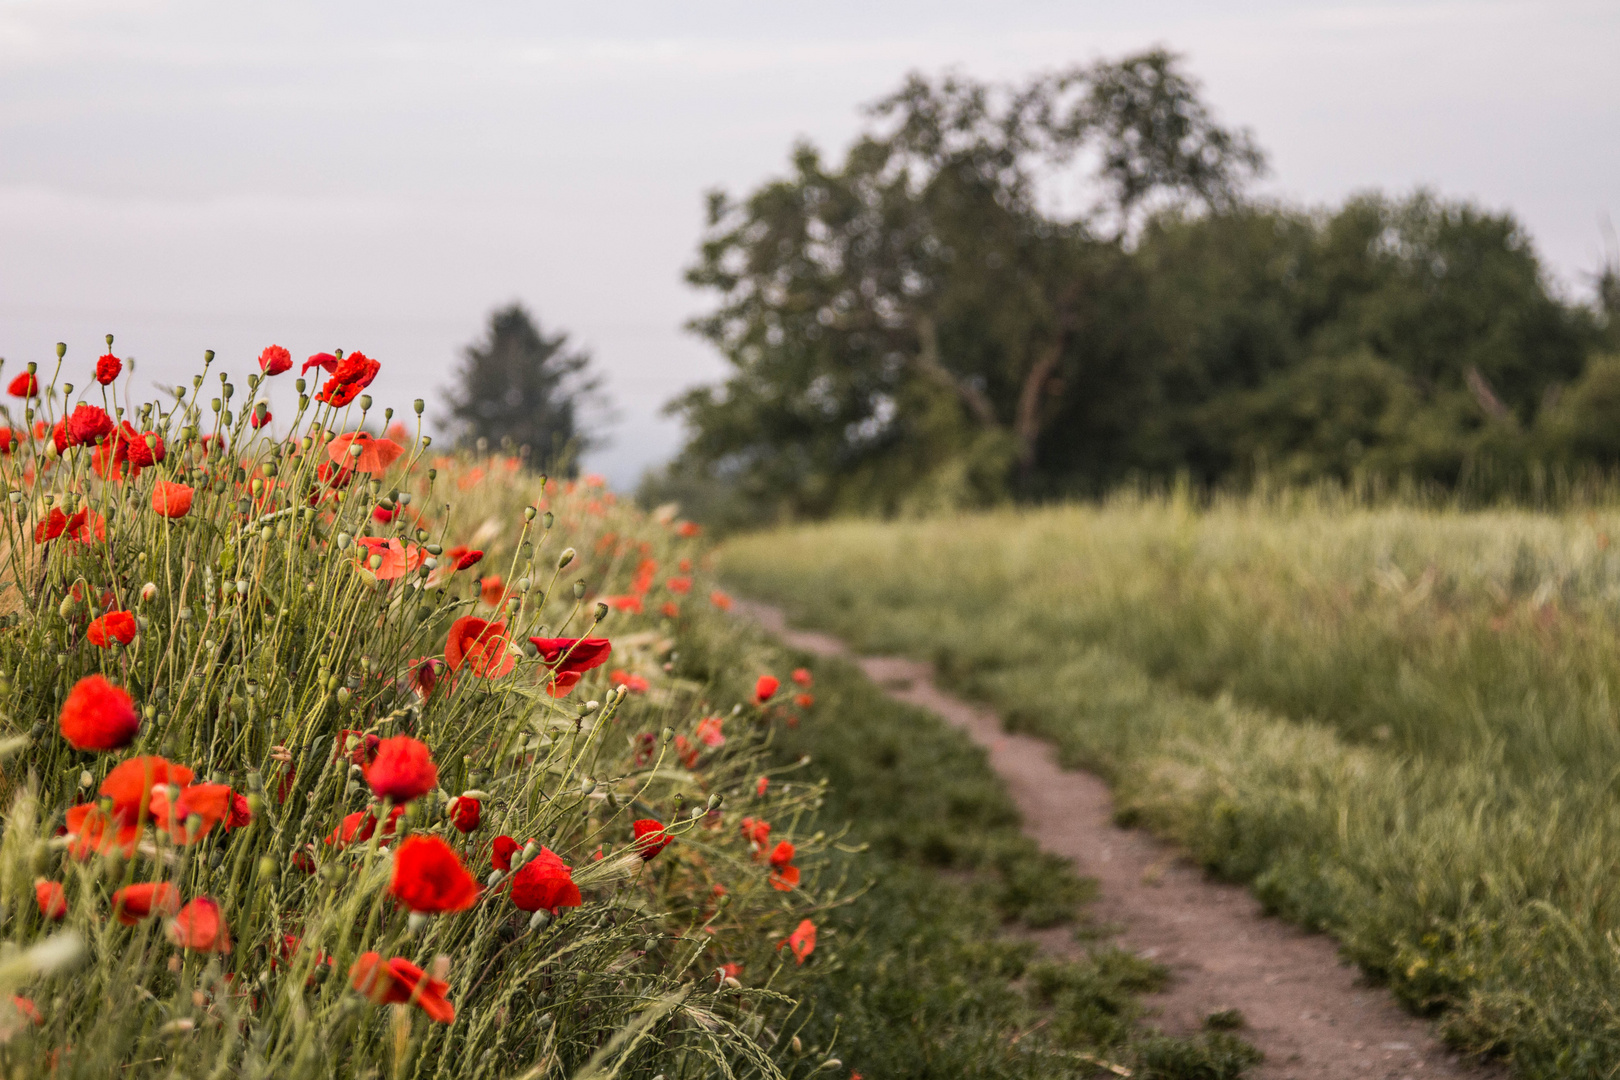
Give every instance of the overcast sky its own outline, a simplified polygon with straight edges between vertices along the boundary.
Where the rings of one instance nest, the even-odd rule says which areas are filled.
[[[86,372],[108,331],[151,377],[170,383],[191,372],[209,347],[238,373],[271,341],[302,355],[338,346],[383,360],[379,398],[400,406],[443,385],[492,306],[517,298],[593,351],[619,412],[611,446],[588,462],[623,487],[678,446],[680,431],[658,408],[683,388],[722,375],[719,358],[680,327],[707,302],[681,283],[701,229],[702,192],[717,185],[741,191],[779,172],[796,137],[840,150],[860,126],[859,108],[915,69],[1003,78],[1162,44],[1183,53],[1222,121],[1251,128],[1272,159],[1271,193],[1318,203],[1373,186],[1401,192],[1420,184],[1517,213],[1563,287],[1581,295],[1604,254],[1603,218],[1620,214],[1620,3],[1581,2],[1352,4],[824,0],[816,4],[625,2],[609,4],[296,2],[0,0],[0,357],[45,361],[59,339]]]

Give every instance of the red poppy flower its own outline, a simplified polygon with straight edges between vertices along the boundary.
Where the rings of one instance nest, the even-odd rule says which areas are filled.
[[[338,435],[327,444],[327,454],[334,463],[374,474],[381,474],[404,453],[404,448],[387,438],[375,438],[365,431]],[[358,454],[351,452],[354,445],[361,448]]]
[[[166,447],[159,432],[137,432],[129,422],[125,420],[115,432],[114,461],[121,463],[125,462],[134,467],[134,474],[138,476],[139,470],[163,461],[166,456]]]
[[[201,839],[217,824],[231,817],[233,808],[232,792],[228,785],[207,783],[183,786],[177,796],[171,800],[169,786],[160,786],[153,789],[148,802],[148,812],[158,828],[167,832],[176,843],[188,845]],[[199,819],[196,825],[192,824],[192,817]]]
[[[410,736],[402,735],[380,740],[375,760],[363,770],[365,777],[377,798],[389,798],[397,805],[402,805],[426,793],[437,784],[437,771],[427,745]]]
[[[762,852],[767,844],[772,827],[767,821],[750,817],[744,817],[740,823],[742,834],[746,840],[756,848],[756,852]]]
[[[479,799],[467,796],[459,796],[448,803],[448,814],[453,827],[463,834],[469,834],[479,828],[481,821],[481,803]]]
[[[503,579],[498,575],[490,575],[480,579],[480,599],[484,605],[495,608],[500,607],[506,598],[507,594],[503,586]]]
[[[68,519],[66,514],[60,508],[52,508],[46,519],[38,523],[35,530],[34,537],[36,544],[46,543],[60,536],[66,530]]]
[[[644,693],[650,688],[650,684],[645,677],[620,670],[613,670],[608,677],[613,685],[624,686],[628,692]]]
[[[678,618],[680,614],[679,606],[674,601],[667,601],[661,607],[661,614],[668,618]]]
[[[800,870],[791,864],[796,852],[794,845],[786,841],[780,841],[769,855],[769,864],[771,868],[770,882],[775,889],[787,891],[798,885],[800,878]]]
[[[681,576],[669,578],[666,582],[666,587],[672,592],[684,595],[689,593],[691,588],[692,583],[689,577]]]
[[[144,814],[151,817],[149,808],[150,796],[157,787],[171,785],[182,788],[191,784],[194,774],[190,768],[170,762],[160,756],[144,755],[125,760],[111,770],[98,788],[99,794],[112,800],[112,813],[120,822],[135,823]]]
[[[226,831],[245,826],[252,821],[252,809],[249,800],[241,794],[233,791],[231,795],[231,804],[229,814],[222,824]]]
[[[723,745],[726,741],[723,731],[723,718],[718,716],[712,716],[701,719],[695,728],[695,736],[707,746],[716,747]]]
[[[447,982],[428,976],[423,970],[404,958],[396,957],[384,962],[378,952],[366,952],[357,959],[350,972],[353,987],[377,1004],[415,1004],[433,1020],[444,1023],[452,1023],[455,1017],[454,1007],[444,996],[449,987]]]
[[[94,374],[95,380],[103,386],[110,384],[117,379],[122,369],[122,361],[110,352],[98,358]]]
[[[811,919],[804,919],[789,937],[778,943],[777,948],[789,946],[798,964],[802,964],[807,957],[815,950],[817,930]]]
[[[468,569],[479,562],[483,558],[484,551],[458,545],[448,550],[445,554],[444,563],[453,571]]]
[[[64,702],[59,719],[61,733],[75,749],[103,751],[118,749],[129,744],[135,736],[141,722],[129,694],[96,673],[78,681]]]
[[[372,381],[380,369],[380,364],[359,352],[353,352],[342,358],[331,372],[331,377],[316,396],[316,400],[324,402],[336,408],[344,407],[354,400]]]
[[[390,893],[413,912],[434,913],[462,911],[474,905],[479,891],[477,883],[468,872],[453,849],[438,837],[418,834],[406,839],[394,856]]]
[[[0,454],[10,454],[18,447],[26,436],[26,429],[22,429],[22,435],[8,427],[0,426]]]
[[[677,527],[677,532],[681,537],[686,538],[694,537],[700,534],[702,530],[701,526],[693,522],[687,521],[683,521]]]
[[[629,595],[611,596],[605,598],[604,602],[612,609],[634,614],[641,614],[643,610],[642,596],[631,594]]]
[[[633,822],[634,846],[644,861],[650,861],[672,842],[674,838],[668,835],[662,823],[654,819],[640,819]]]
[[[808,688],[812,685],[813,679],[812,673],[806,668],[796,668],[792,673],[791,678],[794,683],[802,687]]]
[[[48,919],[55,921],[64,918],[68,909],[64,886],[59,883],[42,880],[35,883],[36,899],[41,915]]]
[[[506,835],[500,835],[495,838],[492,845],[491,863],[494,868],[503,872],[510,872],[513,856],[523,847],[511,837]]]
[[[168,518],[177,518],[185,516],[191,509],[194,496],[194,489],[187,485],[169,481],[159,480],[154,486],[151,499],[151,507],[155,513]]]
[[[114,422],[104,409],[87,403],[80,403],[66,419],[65,434],[69,445],[88,445],[96,442],[114,430]]]
[[[419,658],[409,662],[404,678],[405,684],[423,700],[431,698],[441,677],[440,666],[444,662],[435,658]]]
[[[311,367],[318,367],[329,374],[334,372],[338,364],[337,356],[329,353],[318,353],[309,357],[303,365],[300,371],[300,375],[306,375]]]
[[[365,843],[376,833],[378,822],[374,814],[369,810],[347,814],[341,822],[324,840],[327,845],[341,848],[353,843]],[[388,840],[396,833],[398,819],[404,814],[404,806],[395,806],[390,811],[388,818],[383,824],[380,843],[386,846]]]
[[[491,622],[470,616],[457,619],[452,625],[445,646],[445,659],[452,671],[458,671],[466,665],[474,675],[489,678],[504,676],[513,670],[516,660],[506,648],[509,642],[504,622]]]
[[[250,424],[252,428],[256,430],[261,428],[270,423],[273,419],[273,414],[267,409],[263,409],[255,408],[250,418]]]
[[[36,376],[31,373],[23,372],[12,379],[8,386],[8,393],[12,396],[22,398],[30,398],[38,396],[39,386]]]
[[[90,642],[98,647],[107,648],[115,642],[128,645],[135,636],[138,628],[134,615],[127,611],[111,611],[93,620],[87,628],[86,635]]]
[[[563,696],[578,682],[582,673],[602,665],[611,654],[611,643],[605,638],[550,638],[530,637],[530,641],[546,664],[553,665],[553,680],[548,692],[555,697]]]
[[[770,782],[767,776],[762,775],[758,779],[756,786],[756,793],[759,797],[763,797],[767,792]]]
[[[716,608],[722,611],[729,611],[732,606],[732,601],[728,594],[718,590],[716,590],[710,593],[710,602]]]
[[[290,352],[284,347],[272,344],[263,350],[259,358],[261,369],[266,376],[274,376],[283,373],[291,368],[293,363]]]
[[[511,890],[513,902],[520,910],[529,911],[547,910],[555,914],[560,907],[580,907],[582,898],[578,888],[572,880],[570,868],[550,849],[543,847],[535,857],[521,867],[513,877]]]
[[[396,538],[361,537],[356,539],[359,564],[379,580],[390,580],[400,578],[419,567],[425,559],[425,552],[415,544],[405,546]],[[381,561],[375,566],[371,565],[374,556]]]
[[[155,914],[172,916],[178,912],[181,906],[180,894],[175,886],[166,882],[140,883],[119,888],[113,895],[112,904],[118,920],[125,925],[133,925]]]
[[[375,760],[382,738],[375,734],[349,729],[342,729],[334,744],[334,761],[346,755],[353,764],[364,766]]]
[[[230,936],[217,902],[207,897],[197,897],[181,908],[165,929],[170,941],[180,947],[202,952],[228,954],[232,948]]]
[[[118,847],[127,856],[133,854],[139,835],[139,829],[135,824],[122,821],[108,814],[95,804],[81,804],[67,809],[65,831],[69,839],[68,852],[75,859],[84,860],[95,854],[105,853]]]
[[[66,533],[70,539],[86,544],[106,541],[106,522],[102,515],[84,506],[66,520]]]
[[[769,675],[761,675],[755,684],[754,700],[756,704],[762,705],[768,701],[778,690],[780,683],[776,677]]]

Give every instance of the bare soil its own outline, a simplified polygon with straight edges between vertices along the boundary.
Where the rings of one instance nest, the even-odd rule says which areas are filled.
[[[967,733],[985,749],[1023,814],[1025,831],[1045,849],[1072,860],[1078,872],[1099,882],[1095,918],[1119,932],[1120,945],[1167,966],[1173,974],[1167,990],[1150,998],[1155,1023],[1171,1034],[1196,1032],[1210,1013],[1237,1008],[1246,1022],[1240,1033],[1264,1052],[1267,1060],[1253,1074],[1266,1080],[1365,1080],[1369,1078],[1501,1078],[1505,1070],[1459,1058],[1444,1047],[1430,1024],[1405,1012],[1385,989],[1367,983],[1355,969],[1340,960],[1334,941],[1264,914],[1258,901],[1243,887],[1214,881],[1176,849],[1143,831],[1115,825],[1108,785],[1093,774],[1058,767],[1051,745],[1029,736],[1006,733],[995,713],[938,689],[929,664],[898,658],[854,658],[869,677],[895,699],[930,710]],[[791,629],[780,609],[740,600],[736,609],[794,648],[824,656],[852,656],[842,641],[820,633]],[[1082,949],[1071,930],[1061,928],[1032,934],[1044,950],[1059,956]]]

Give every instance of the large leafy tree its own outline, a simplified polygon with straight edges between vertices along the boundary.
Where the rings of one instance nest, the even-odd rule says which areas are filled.
[[[600,378],[591,371],[589,353],[570,347],[567,333],[547,334],[522,305],[515,303],[492,312],[484,339],[465,348],[455,387],[449,394],[451,424],[462,442],[469,443],[481,438],[518,447],[527,446],[531,454],[553,468],[573,476],[579,454],[600,442],[585,424],[584,412],[599,398]]]
[[[718,295],[718,307],[693,327],[720,348],[733,370],[723,387],[699,388],[672,404],[692,433],[678,468],[721,475],[758,505],[799,514],[974,502],[1039,483],[1041,445],[1065,385],[1111,347],[1126,239],[1150,210],[1170,204],[1228,207],[1262,159],[1246,136],[1216,125],[1173,56],[1157,51],[1000,87],[954,76],[932,81],[916,75],[870,110],[873,126],[835,167],[808,145],[795,150],[792,174],[741,201],[711,196],[708,233],[688,280]],[[1070,214],[1053,211],[1083,187],[1093,195]]]

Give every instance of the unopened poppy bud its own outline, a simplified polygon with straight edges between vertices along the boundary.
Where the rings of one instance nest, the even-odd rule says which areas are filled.
[[[714,793],[709,796],[706,807],[710,810],[718,809],[723,804],[723,797],[718,793]]]
[[[593,699],[587,701],[582,708],[583,713],[588,714],[600,708],[600,702]]]
[[[551,920],[551,914],[542,908],[534,913],[529,922],[529,929],[532,931],[539,931],[549,924]]]
[[[842,1067],[842,1061],[837,1058],[829,1058],[819,1066],[818,1071],[833,1071]]]
[[[421,912],[412,911],[408,917],[407,921],[408,931],[413,934],[419,933],[427,924],[428,920],[428,916]]]
[[[413,408],[416,415],[420,416],[424,413],[425,407],[424,399],[418,398],[413,400]]]
[[[148,582],[143,585],[139,595],[142,602],[150,602],[158,595],[158,587],[155,582]]]
[[[800,1037],[796,1035],[792,1037],[790,1044],[792,1051],[796,1056],[802,1054],[803,1050],[802,1043]]]
[[[357,441],[352,443],[348,448],[348,455],[354,458],[358,458],[364,450],[363,445]]]
[[[597,785],[593,779],[587,777],[582,780],[581,787],[581,794],[585,796],[591,795],[594,791]]]
[[[486,879],[486,885],[491,888],[496,887],[500,882],[503,876],[502,870],[492,870]]]
[[[576,599],[583,599],[586,589],[586,584],[583,580],[579,580],[574,583],[573,590]]]
[[[574,548],[570,547],[564,550],[559,556],[557,566],[559,571],[565,568],[575,560],[576,552]],[[583,589],[583,581],[576,586],[576,595],[582,595]]]
[[[661,741],[666,744],[670,742],[675,734],[671,727],[665,727],[661,733]]]
[[[544,525],[545,529],[549,530],[553,527],[554,519],[554,514],[548,510],[544,515]]]
[[[352,696],[351,691],[346,687],[340,687],[337,691],[335,696],[337,701],[340,706],[347,705]]]
[[[340,532],[335,539],[339,550],[343,550],[347,548],[353,539],[346,533]]]
[[[94,776],[87,770],[82,770],[79,779],[79,786],[82,788],[89,788],[94,782]]]
[[[58,607],[58,614],[62,619],[67,620],[72,614],[77,605],[72,596],[69,595],[62,600]]]
[[[428,570],[431,571],[437,568],[438,563],[437,558],[429,557],[423,561],[423,567]]]

